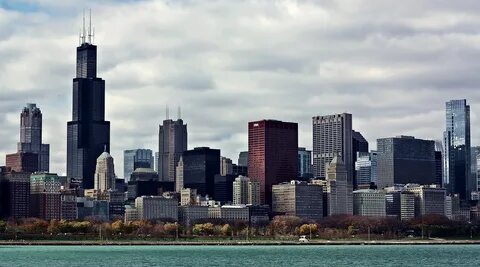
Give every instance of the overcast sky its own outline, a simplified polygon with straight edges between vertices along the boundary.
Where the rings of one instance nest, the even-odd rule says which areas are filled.
[[[158,125],[165,117],[165,104],[170,103],[170,117],[176,118],[177,104],[182,106],[182,117],[188,125],[189,148],[207,146],[222,149],[222,154],[236,160],[240,151],[247,150],[247,122],[266,118],[299,122],[299,145],[312,148],[311,116],[346,112],[352,113],[354,127],[368,139],[373,150],[377,138],[404,134],[427,139],[441,139],[445,126],[445,100],[466,98],[471,106],[472,144],[480,144],[476,126],[480,109],[480,1],[423,1],[415,0],[391,1],[361,0],[327,1],[148,1],[0,0],[0,165],[4,164],[5,154],[16,152],[16,143],[19,139],[19,114],[27,102],[36,103],[43,111],[44,143],[51,143],[51,172],[66,173],[66,122],[71,119],[72,81],[75,74],[75,55],[83,9],[92,8],[96,44],[98,48],[98,76],[106,80],[106,119],[111,121],[111,146],[118,176],[123,177],[123,150],[137,148],[158,149]]]

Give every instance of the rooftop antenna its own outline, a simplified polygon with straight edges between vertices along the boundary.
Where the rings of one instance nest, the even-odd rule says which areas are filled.
[[[85,41],[86,35],[85,20],[85,8],[83,11],[83,24],[82,39],[82,44],[84,44],[86,40]]]
[[[91,13],[91,9],[89,9],[89,21],[88,36],[88,43],[92,44],[92,24]]]
[[[178,113],[178,119],[181,119],[181,108],[182,107],[178,106],[177,115]]]
[[[95,31],[94,26],[92,29],[92,45],[94,43]]]
[[[166,120],[170,119],[169,118],[169,108],[167,103],[166,108]]]
[[[79,47],[82,43],[82,31],[80,27],[79,32]]]

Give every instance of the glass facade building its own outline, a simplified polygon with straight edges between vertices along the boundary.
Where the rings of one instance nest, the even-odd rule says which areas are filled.
[[[126,182],[130,181],[130,177],[134,170],[138,168],[149,168],[154,169],[154,164],[153,151],[149,149],[133,149],[131,150],[124,150],[124,178]]]
[[[444,182],[447,186],[449,192],[453,194],[459,194],[461,199],[469,199],[470,193],[474,189],[475,185],[474,179],[471,179],[471,152],[470,117],[470,107],[465,100],[452,100],[447,102],[446,103],[446,130],[444,133],[444,147],[445,151],[444,164]]]

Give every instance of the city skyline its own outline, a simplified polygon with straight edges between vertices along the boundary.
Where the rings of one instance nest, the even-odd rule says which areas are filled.
[[[239,152],[247,150],[247,122],[265,119],[274,119],[299,123],[299,146],[312,149],[311,116],[348,112],[353,115],[353,128],[363,133],[374,149],[376,138],[410,135],[420,138],[441,140],[444,129],[444,104],[451,99],[466,99],[471,108],[471,124],[476,125],[475,109],[480,104],[474,91],[475,81],[455,79],[447,74],[445,84],[438,84],[438,77],[408,86],[400,82],[408,90],[412,90],[416,94],[405,95],[395,88],[394,80],[382,81],[390,71],[404,82],[415,75],[402,75],[401,70],[393,70],[378,62],[364,68],[358,63],[368,58],[355,52],[349,62],[342,58],[322,67],[319,61],[318,72],[312,73],[304,69],[313,63],[303,53],[282,55],[283,47],[263,57],[258,56],[269,48],[264,39],[254,35],[262,32],[261,28],[247,36],[237,33],[225,37],[254,41],[260,48],[249,48],[241,45],[230,50],[225,48],[232,40],[225,44],[218,38],[210,43],[197,38],[183,25],[179,26],[190,48],[184,55],[178,55],[185,47],[173,40],[158,48],[151,47],[172,37],[161,33],[174,24],[171,17],[160,16],[165,24],[153,28],[161,32],[147,38],[132,42],[134,26],[140,26],[149,21],[132,15],[145,5],[151,6],[153,12],[179,14],[179,6],[145,2],[120,4],[112,7],[107,3],[93,6],[93,20],[96,28],[99,62],[98,72],[106,81],[106,118],[112,122],[112,155],[116,160],[116,173],[121,174],[123,150],[143,147],[156,150],[158,125],[165,119],[164,106],[168,101],[183,107],[182,117],[189,126],[189,148],[204,146],[221,149],[222,155],[231,158],[235,162]],[[14,30],[6,33],[6,48],[0,48],[0,54],[6,53],[32,69],[26,70],[24,80],[19,79],[21,72],[13,66],[8,68],[5,76],[0,76],[1,122],[3,127],[0,131],[0,154],[6,154],[14,151],[18,136],[18,114],[27,101],[42,107],[44,127],[44,142],[51,144],[51,172],[65,173],[66,157],[66,131],[65,122],[69,120],[71,108],[71,78],[74,74],[74,55],[82,7],[67,4],[57,9],[64,9],[74,14],[71,19],[56,15],[57,8],[50,11],[48,5],[31,11],[0,6],[0,12],[6,14],[7,22],[16,16],[27,18],[22,26],[31,31],[40,30],[43,34],[29,36]],[[213,5],[217,8],[229,10],[234,6],[254,8],[254,14],[266,17],[263,27],[267,27],[270,18],[271,27],[290,26],[295,30],[295,23],[316,22],[314,16],[301,19],[295,16],[295,10],[304,12],[311,7],[313,14],[321,14],[322,10],[346,14],[332,7],[284,2],[272,8],[272,14],[259,4],[247,2],[243,4]],[[442,52],[447,63],[455,54],[447,48],[460,48],[467,45],[458,40],[448,44],[439,44],[434,54]],[[203,64],[195,60],[212,52],[222,61],[231,56],[232,63],[207,62],[203,71]],[[160,80],[154,78],[163,72],[163,57],[170,64],[175,59],[179,73],[167,72]],[[434,30],[425,26],[411,35],[414,44],[422,43],[422,32],[437,36]],[[199,20],[213,11],[204,9],[204,4],[190,6],[186,4],[187,12],[203,11],[193,21]],[[113,28],[122,16],[133,20],[120,36]],[[373,29],[367,36],[374,38],[376,33],[391,33],[393,37],[388,39],[401,47],[402,42],[395,43],[394,37],[403,34]],[[23,38],[33,38],[28,49],[20,44],[14,49],[10,44]],[[231,19],[219,18],[214,20],[230,22],[247,17],[241,12]],[[215,36],[221,32],[205,24],[200,24]],[[131,45],[126,55],[116,54],[126,44]],[[289,44],[308,50],[314,48],[298,42]],[[472,146],[480,142],[472,126]],[[44,53],[40,56],[30,53],[36,45]],[[247,60],[238,57],[243,48],[247,50]],[[262,96],[272,96],[267,106],[263,105]],[[346,84],[339,73],[343,68],[347,72]],[[411,56],[420,51],[409,52],[406,46],[401,51]],[[380,46],[386,54],[389,50],[380,38]],[[35,82],[34,78],[41,73],[47,77]],[[333,79],[339,75],[342,79],[328,83],[323,80]],[[50,29],[47,36],[45,30],[54,24],[63,24]],[[330,53],[342,52],[331,48],[325,50]],[[283,33],[292,38],[292,32],[287,29]],[[468,23],[460,17],[458,24],[462,25]],[[407,29],[416,30],[415,26],[402,25]],[[321,48],[317,48],[310,53],[322,53]],[[322,41],[335,40],[339,37],[324,38]],[[341,63],[352,62],[352,69]],[[439,72],[433,65],[430,74]],[[416,62],[421,69],[429,66]],[[367,87],[363,93],[352,92]],[[221,78],[224,72],[232,79]],[[468,64],[475,59],[463,58]],[[148,117],[144,115],[151,112],[157,115]],[[54,49],[42,49],[46,44]],[[34,24],[37,19],[43,26]],[[147,67],[159,69],[152,72]],[[365,76],[366,81],[355,75]],[[391,62],[391,68],[399,67]],[[320,27],[309,30],[321,31]],[[356,39],[347,38],[348,43]],[[348,26],[342,33],[348,33]]]

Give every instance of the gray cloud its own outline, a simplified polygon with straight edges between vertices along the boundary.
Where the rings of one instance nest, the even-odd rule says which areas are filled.
[[[99,76],[106,80],[107,98],[107,118],[112,124],[112,153],[116,161],[117,174],[122,175],[122,150],[139,147],[157,149],[158,124],[165,118],[165,106],[168,102],[173,116],[177,105],[181,105],[183,116],[189,127],[189,147],[208,146],[222,149],[222,154],[236,159],[238,152],[247,148],[247,121],[268,118],[299,122],[299,145],[311,147],[311,116],[341,112],[352,112],[354,117],[354,128],[362,132],[374,147],[376,138],[405,134],[421,138],[440,139],[444,128],[444,102],[450,99],[467,98],[472,107],[472,126],[478,122],[477,112],[480,101],[478,70],[480,66],[480,2],[474,1],[336,1],[86,1],[80,7],[77,1],[30,0],[24,2],[34,6],[28,12],[0,6],[0,165],[4,160],[3,154],[14,152],[18,136],[18,114],[26,102],[36,102],[44,112],[44,140],[52,146],[52,171],[65,172],[66,122],[71,116],[71,89],[82,8],[92,6],[99,60]],[[480,142],[476,128],[472,127],[473,144]]]

